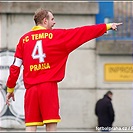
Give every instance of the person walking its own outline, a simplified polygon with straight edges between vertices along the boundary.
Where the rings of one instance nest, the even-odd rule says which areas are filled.
[[[110,91],[109,91],[102,97],[104,98],[100,99],[96,102],[95,109],[95,113],[98,118],[98,128],[102,129],[100,130],[103,131],[110,131],[110,130],[112,127],[113,121],[114,123],[115,114],[113,106],[111,101],[112,99],[113,93]]]
[[[52,12],[42,8],[38,8],[34,15],[34,19],[35,25],[30,31],[26,33],[20,38],[15,51],[14,60],[13,64],[10,67],[10,72],[7,81],[6,85],[7,87],[6,104],[10,106],[10,98],[15,99],[14,94],[14,90],[20,71],[21,66],[23,65],[23,77],[24,85],[26,89],[24,103],[25,115],[25,119],[26,131],[37,131],[37,126],[41,126],[46,125],[46,131],[57,131],[57,124],[61,119],[59,112],[59,108],[60,108],[59,104],[58,89],[58,82],[62,81],[64,77],[65,73],[65,69],[67,60],[70,53],[83,44],[88,41],[101,36],[109,30],[117,30],[117,27],[123,23],[113,23],[105,24],[89,25],[78,27],[67,29],[52,29],[55,24],[54,16]]]

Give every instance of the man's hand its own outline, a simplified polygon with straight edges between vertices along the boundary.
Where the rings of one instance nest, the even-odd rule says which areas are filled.
[[[122,23],[109,23],[111,24],[111,28],[112,30],[116,30],[117,32],[117,27],[120,25],[122,25]]]
[[[6,103],[9,107],[10,103],[10,99],[11,97],[13,101],[15,101],[14,92],[10,93],[9,91],[6,96]]]

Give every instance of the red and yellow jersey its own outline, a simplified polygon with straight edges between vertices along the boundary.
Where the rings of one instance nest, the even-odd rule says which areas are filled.
[[[15,87],[17,79],[19,75],[20,71],[20,65],[18,64],[22,61],[23,69],[23,77],[25,85],[30,85],[37,84],[43,82],[55,81],[59,82],[60,81],[64,78],[65,72],[66,63],[69,53],[71,52],[86,42],[90,40],[98,37],[102,35],[107,31],[106,24],[97,24],[99,25],[84,26],[75,28],[67,29],[57,29],[47,30],[42,27],[38,26],[33,27],[32,31],[31,31],[27,33],[23,36],[20,39],[16,49],[15,56],[16,59],[19,63],[15,63],[10,66],[10,74],[7,81],[7,85],[10,89],[11,88]]]

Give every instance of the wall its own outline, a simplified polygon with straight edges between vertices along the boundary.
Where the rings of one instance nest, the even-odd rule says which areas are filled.
[[[97,72],[96,87],[97,85],[97,99],[98,99],[108,90],[112,90],[113,94],[113,99],[112,101],[114,106],[115,112],[116,117],[115,118],[115,122],[112,124],[115,126],[120,127],[124,126],[131,127],[133,123],[132,124],[133,116],[132,112],[133,102],[133,98],[132,100],[133,94],[133,89],[132,91],[133,83],[133,75],[132,52],[133,48],[132,46],[133,42],[132,40],[128,41],[127,40],[121,41],[116,41],[111,40],[113,41],[98,41],[97,44],[97,51],[96,49],[97,57],[97,63],[96,63],[98,67],[96,68]],[[106,75],[105,69],[105,65],[107,64],[111,64],[115,65],[115,72],[114,81],[110,81],[105,79],[105,73]],[[117,75],[121,75],[116,78]],[[109,77],[109,75],[106,76]]]
[[[55,28],[71,28],[84,25],[91,24],[95,24],[95,14],[98,13],[98,4],[93,2],[51,2],[38,2],[40,3],[32,2],[0,2],[1,22],[0,21],[1,28],[1,48],[1,63],[6,69],[1,69],[1,75],[7,75],[1,77],[2,89],[6,90],[5,83],[7,78],[9,66],[12,63],[13,57],[12,49],[14,51],[17,44],[19,38],[26,32],[30,30],[32,26],[34,26],[33,18],[34,11],[39,7],[43,7],[48,9],[52,9],[55,16],[56,25]],[[62,121],[59,125],[59,128],[94,128],[96,124],[96,119],[94,113],[94,103],[96,94],[95,85],[95,78],[96,73],[94,68],[95,68],[96,59],[95,52],[95,40],[92,40],[71,53],[70,57],[67,64],[66,72],[66,76],[64,80],[59,84],[60,110]],[[11,103],[12,106],[10,108],[6,108],[6,112],[1,117],[1,126],[8,128],[23,128],[25,123],[22,123],[24,117],[23,106],[24,87],[20,79],[22,78],[21,75],[15,92],[16,101]],[[9,61],[4,61],[7,57]],[[3,95],[3,92],[0,93]],[[2,71],[6,71],[5,73]],[[14,119],[16,120],[14,123]],[[86,60],[83,59],[86,58]]]

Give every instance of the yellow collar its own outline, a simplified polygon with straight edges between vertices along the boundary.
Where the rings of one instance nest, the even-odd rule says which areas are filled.
[[[38,30],[47,29],[41,26],[35,26],[31,29],[33,31]]]

